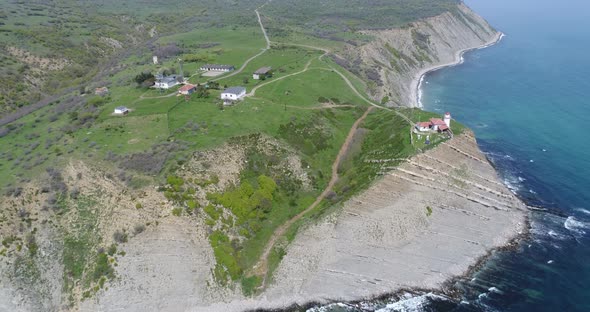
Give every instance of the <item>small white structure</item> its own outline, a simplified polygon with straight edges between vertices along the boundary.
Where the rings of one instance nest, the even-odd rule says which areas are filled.
[[[265,78],[270,75],[272,68],[270,67],[262,67],[254,72],[253,77],[253,79],[258,80],[262,78],[260,77],[265,77]]]
[[[179,84],[177,75],[166,76],[158,75],[157,77],[156,75],[156,80],[154,86],[156,88],[164,89],[168,89],[175,86]]]
[[[231,65],[211,64],[206,64],[200,67],[200,69],[203,71],[209,71],[228,72],[232,71],[236,68],[235,67]]]
[[[158,63],[158,57],[154,55],[153,58],[153,64],[157,65]]]
[[[443,120],[448,128],[452,127],[451,126],[451,116],[450,112],[446,112],[444,115]]]
[[[246,88],[238,86],[239,87],[232,87],[225,90],[221,93],[221,99],[225,102],[232,101],[236,101],[242,99],[246,94]]]
[[[119,106],[114,109],[114,114],[120,115],[124,115],[128,114],[129,110],[124,106]]]

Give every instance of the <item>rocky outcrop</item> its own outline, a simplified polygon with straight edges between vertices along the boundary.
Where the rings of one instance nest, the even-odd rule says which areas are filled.
[[[527,207],[502,184],[495,171],[478,147],[472,133],[464,133],[423,154],[419,154],[385,175],[366,191],[345,203],[341,209],[299,231],[274,275],[273,282],[263,294],[253,300],[236,299],[230,302],[211,305],[194,306],[194,311],[236,311],[259,308],[276,308],[294,303],[321,302],[332,300],[357,300],[410,288],[437,289],[451,278],[465,273],[492,249],[504,246],[521,233],[526,232]]]
[[[463,4],[459,4],[456,10],[410,24],[406,27],[387,30],[374,30],[361,32],[374,38],[371,42],[360,47],[352,47],[347,49],[341,54],[334,57],[336,62],[367,81],[368,93],[377,101],[390,106],[418,106],[415,93],[420,76],[430,69],[459,62],[462,51],[479,47],[492,43],[498,38],[499,33],[488,24],[485,20]]]

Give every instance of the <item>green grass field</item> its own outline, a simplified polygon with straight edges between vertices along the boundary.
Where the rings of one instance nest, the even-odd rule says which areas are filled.
[[[335,73],[330,70],[320,69],[311,69],[301,74],[287,78],[260,88],[256,93],[256,97],[265,99],[272,102],[300,107],[315,107],[319,106],[320,102],[330,102],[334,104],[349,104],[361,106],[368,104],[354,94],[343,79]]]
[[[165,5],[105,0],[98,14],[86,17],[83,12],[95,8],[96,3],[68,1],[54,5],[28,8],[21,2],[0,1],[5,6],[0,9],[0,36],[4,43],[17,45],[22,38],[32,38],[22,47],[44,56],[55,56],[56,46],[67,50],[66,57],[78,60],[77,75],[56,74],[64,84],[55,85],[56,90],[70,85],[83,84],[53,103],[0,129],[0,186],[12,190],[19,185],[47,176],[46,168],[60,168],[72,160],[82,160],[115,175],[133,175],[136,179],[119,179],[130,187],[139,179],[143,179],[138,187],[159,185],[166,198],[174,204],[173,217],[204,218],[211,231],[209,239],[217,261],[213,274],[222,285],[241,282],[245,294],[252,295],[261,281],[259,276],[248,276],[276,229],[309,206],[329,183],[333,163],[354,122],[364,113],[369,104],[355,93],[335,70],[349,79],[356,90],[364,94],[368,84],[332,61],[323,51],[289,44],[301,44],[339,50],[348,42],[363,43],[373,38],[349,30],[395,20],[402,24],[413,17],[404,15],[406,8],[383,8],[382,3],[371,6],[376,11],[362,16],[347,7],[359,1],[343,0],[317,7],[317,2],[304,1],[295,6],[282,0],[273,1],[261,12],[273,43],[270,49],[253,60],[236,76],[215,78],[221,87],[243,85],[248,92],[257,87],[255,95],[228,107],[221,105],[220,90],[209,90],[209,96],[200,98],[195,94],[188,98],[175,95],[177,87],[163,91],[136,86],[134,79],[140,73],[179,70],[178,58],[183,59],[184,76],[193,84],[203,84],[214,78],[201,77],[198,70],[203,63],[231,64],[238,68],[267,46],[252,10],[266,1],[205,0],[177,13],[184,2],[175,0]],[[284,241],[291,241],[299,227],[337,209],[341,203],[370,186],[389,167],[399,165],[399,161],[371,162],[377,160],[408,158],[426,148],[423,137],[410,141],[411,125],[393,111],[375,109],[360,126],[357,138],[338,168],[339,179],[331,196],[289,229]],[[82,228],[78,231],[64,229],[63,265],[67,291],[79,282],[87,292],[104,278],[113,276],[105,252],[95,253],[101,239],[90,234],[97,217],[93,212],[97,203],[88,198],[69,198],[63,207]],[[195,188],[220,180],[210,176],[206,182],[174,177],[182,174],[178,169],[197,151],[207,151],[228,142],[245,150],[246,161],[239,175],[240,183],[207,195],[205,203],[195,195]],[[309,181],[309,188],[303,189],[299,180],[275,164],[290,156],[296,156]],[[111,65],[115,68],[95,81],[90,78],[110,55],[121,57]],[[22,64],[9,56],[2,56],[0,74],[18,71]],[[269,277],[285,253],[284,245],[273,248],[269,261]],[[120,53],[109,50],[100,56],[96,49],[107,49],[104,38],[116,39],[126,44]],[[156,50],[168,46],[179,50],[155,65],[150,61]],[[401,109],[414,122],[436,116],[417,109]],[[274,75],[264,80],[253,80],[252,73],[262,66],[272,66]],[[85,92],[99,85],[109,85],[110,94],[104,99]],[[124,162],[158,163],[154,171],[130,166]],[[456,0],[446,0],[426,11],[433,15]],[[124,116],[112,115],[116,106],[127,106],[131,112]],[[280,147],[264,149],[260,138],[270,138]],[[345,18],[332,17],[326,10],[340,11]],[[134,46],[127,35],[136,36],[141,44]],[[461,133],[464,127],[453,122],[455,134]],[[417,5],[426,6],[432,0],[420,0]],[[442,136],[434,139],[430,147],[443,140]],[[157,32],[153,39],[147,31],[153,28]]]

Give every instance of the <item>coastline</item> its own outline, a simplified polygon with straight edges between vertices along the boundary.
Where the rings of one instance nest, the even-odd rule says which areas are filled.
[[[463,280],[468,280],[472,279],[475,273],[480,270],[493,255],[497,252],[516,250],[521,242],[529,238],[531,234],[530,232],[531,226],[528,217],[525,220],[525,226],[522,233],[519,233],[507,241],[505,245],[499,246],[488,250],[486,254],[481,256],[462,274],[448,278],[444,283],[438,287],[428,288],[415,287],[401,288],[391,292],[387,292],[349,301],[343,300],[311,301],[300,304],[296,303],[280,308],[260,308],[244,310],[244,312],[297,312],[334,304],[345,304],[349,307],[361,308],[366,307],[368,302],[381,301],[379,302],[401,301],[409,298],[405,297],[409,294],[414,297],[429,295],[440,296],[446,297],[447,299],[460,300],[460,293],[455,284]]]
[[[490,47],[499,43],[505,35],[505,34],[501,32],[497,32],[495,36],[489,41],[480,46],[463,49],[456,52],[454,60],[451,62],[446,63],[432,66],[422,69],[412,80],[410,88],[412,93],[411,96],[411,102],[410,107],[424,108],[421,101],[422,93],[421,89],[423,81],[426,75],[430,73],[447,67],[451,67],[459,65],[464,62],[464,54],[470,51],[482,49]]]
[[[296,311],[317,306],[344,302],[351,305],[391,298],[407,299],[406,294],[418,296],[432,294],[458,300],[460,293],[455,287],[458,281],[469,279],[498,251],[515,249],[529,234],[528,206],[505,187],[497,177],[497,173],[479,149],[472,133],[457,136],[454,140],[411,160],[399,170],[395,170],[367,192],[354,199],[343,208],[343,213],[304,230],[292,244],[276,275],[275,283],[263,297],[266,302],[252,306],[245,305],[246,311]],[[458,160],[469,169],[469,180],[459,193],[436,188],[430,183],[435,176],[447,176],[450,180],[458,165],[450,165],[451,161]],[[424,218],[415,207],[431,204],[436,215]],[[277,298],[284,303],[276,305]]]

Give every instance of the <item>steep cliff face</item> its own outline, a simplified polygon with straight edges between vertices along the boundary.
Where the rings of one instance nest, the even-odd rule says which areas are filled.
[[[413,23],[404,28],[362,32],[375,38],[365,46],[346,49],[343,53],[335,57],[336,61],[354,73],[362,77],[367,83],[368,92],[374,99],[390,106],[417,106],[415,91],[420,77],[424,72],[437,67],[458,62],[462,51],[486,45],[495,42],[500,34],[488,24],[485,20],[463,4],[459,4],[456,10]]]

